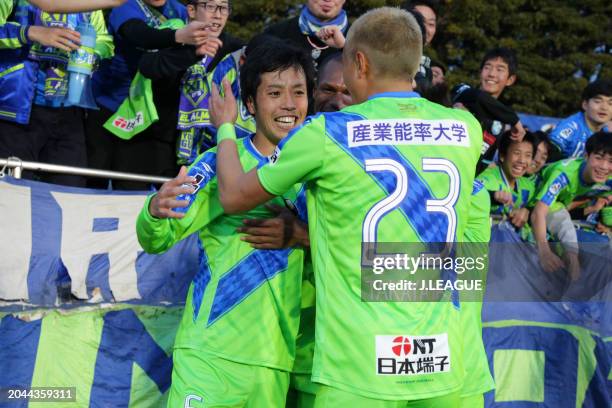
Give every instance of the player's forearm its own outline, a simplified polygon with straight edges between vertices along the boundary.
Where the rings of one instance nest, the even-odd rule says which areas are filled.
[[[70,13],[90,11],[101,9],[117,7],[123,4],[127,0],[29,0],[29,2],[46,12],[61,13]]]
[[[233,124],[227,123],[218,128],[217,170],[219,195],[220,202],[224,210],[228,214],[232,214],[247,210],[251,208],[247,206],[247,198],[243,187],[246,176],[239,159],[235,137],[235,130]]]
[[[151,200],[150,196],[145,202],[143,208],[136,221],[136,229],[138,241],[145,252],[152,254],[162,253],[169,249],[173,244],[174,242],[171,238],[171,231],[168,224],[168,220],[164,219],[157,219],[152,216],[149,210],[149,205]]]
[[[546,216],[548,211],[548,207],[544,204],[542,202],[538,202],[531,215],[531,223],[533,228],[534,236],[537,245],[538,251],[543,251],[550,250],[547,239],[546,234]]]

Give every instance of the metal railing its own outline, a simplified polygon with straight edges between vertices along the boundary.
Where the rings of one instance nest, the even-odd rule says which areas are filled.
[[[44,163],[25,161],[15,157],[10,157],[7,159],[0,158],[0,175],[4,174],[7,169],[10,170],[10,173],[14,178],[21,179],[23,170],[39,171],[51,173],[77,175],[83,176],[121,180],[137,181],[151,183],[157,183],[162,184],[170,178],[138,174],[127,173],[77,167]]]

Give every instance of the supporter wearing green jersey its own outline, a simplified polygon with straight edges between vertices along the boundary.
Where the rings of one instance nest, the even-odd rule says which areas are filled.
[[[566,208],[576,197],[587,195],[592,191],[605,188],[605,184],[612,172],[612,135],[607,132],[598,132],[589,138],[586,144],[586,154],[584,159],[570,159],[548,166],[543,173],[543,184],[536,196],[537,203],[532,213],[531,219],[541,264],[545,271],[551,272],[564,267],[563,263],[559,257],[553,253],[547,241],[547,230],[561,242],[565,250],[566,260],[571,279],[576,281],[580,276],[580,267],[578,259],[578,242],[576,232],[569,213]]]
[[[512,225],[521,231],[525,225],[528,230],[529,211],[528,207],[535,195],[535,187],[533,182],[525,176],[527,170],[532,163],[534,150],[535,140],[531,133],[527,133],[521,142],[512,140],[511,135],[508,131],[502,135],[499,146],[499,166],[487,168],[476,178],[483,183],[491,198],[491,214],[507,215]]]
[[[412,92],[412,78],[417,70],[422,50],[421,34],[414,17],[400,9],[385,7],[368,11],[357,20],[349,31],[343,54],[344,79],[355,104],[339,112],[319,114],[280,143],[269,163],[259,169],[244,173],[237,154],[232,123],[236,116],[236,103],[228,91],[224,100],[215,91],[211,100],[211,119],[219,129],[218,165],[220,201],[227,213],[244,211],[287,191],[297,182],[306,182],[311,246],[317,287],[315,349],[312,380],[322,384],[314,406],[432,406],[457,406],[464,381],[463,332],[458,304],[454,301],[426,302],[366,302],[361,299],[362,244],[382,242],[453,242],[464,235],[471,198],[473,176],[482,143],[482,130],[471,114],[431,103]]]
[[[467,292],[461,293],[461,318],[464,332],[467,336],[464,340],[463,357],[467,363],[465,367],[465,382],[460,394],[460,408],[479,408],[484,407],[484,393],[494,389],[494,382],[489,368],[488,361],[482,338],[482,303],[484,291],[471,293]],[[491,206],[490,199],[484,184],[480,180],[475,180],[473,185],[472,198],[469,209],[467,224],[462,242],[459,246],[461,255],[473,259],[480,257],[487,259],[488,249],[491,233],[491,224],[489,215]],[[477,279],[483,282],[482,288],[486,287],[486,280],[488,268],[488,261],[485,270],[474,269],[468,272],[467,279]]]
[[[200,267],[189,289],[185,310],[174,345],[172,383],[168,403],[169,407],[205,407],[230,406],[275,407],[284,405],[295,354],[296,335],[299,323],[301,282],[304,259],[303,249],[292,247],[296,241],[287,242],[288,248],[280,250],[255,249],[237,233],[246,218],[270,218],[276,214],[266,206],[259,206],[247,212],[234,215],[225,214],[219,201],[217,176],[218,156],[216,149],[210,149],[198,158],[187,173],[184,167],[176,178],[164,184],[158,193],[148,198],[137,222],[138,239],[143,248],[150,253],[163,252],[180,240],[195,232],[199,233],[200,251]],[[309,91],[312,87],[313,69],[309,58],[293,48],[261,46],[254,57],[247,61],[242,71],[243,98],[257,122],[256,134],[240,140],[239,163],[247,171],[265,164],[276,145],[293,128],[303,121],[307,111]],[[296,202],[298,187],[292,187],[270,202],[277,206]]]

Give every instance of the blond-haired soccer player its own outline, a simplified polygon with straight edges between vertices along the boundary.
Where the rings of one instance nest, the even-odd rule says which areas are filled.
[[[213,121],[219,129],[218,169],[220,201],[228,214],[244,211],[283,193],[297,182],[306,182],[311,246],[317,286],[315,353],[312,380],[322,384],[314,406],[323,407],[459,407],[466,373],[463,348],[472,346],[463,340],[467,336],[470,342],[482,340],[467,335],[462,327],[458,297],[445,291],[437,302],[373,302],[361,299],[370,290],[367,279],[362,281],[362,270],[368,270],[371,260],[370,251],[361,252],[384,242],[412,243],[420,249],[428,243],[453,242],[463,239],[466,229],[475,169],[482,143],[482,132],[476,120],[467,112],[449,109],[429,102],[413,92],[412,79],[418,67],[422,50],[421,34],[415,19],[404,10],[385,7],[369,11],[356,20],[348,33],[343,55],[344,79],[355,104],[338,112],[320,114],[311,118],[281,141],[268,164],[245,174],[239,162],[231,123],[236,116],[235,103],[227,90],[225,101],[216,93],[212,100]]]

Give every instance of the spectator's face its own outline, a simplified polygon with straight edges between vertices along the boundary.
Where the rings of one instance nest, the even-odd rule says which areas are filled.
[[[333,112],[338,111],[352,103],[350,94],[344,82],[343,75],[343,67],[341,61],[334,60],[329,62],[325,65],[323,70],[319,71],[319,78],[318,85],[314,94],[314,104],[315,112]]]
[[[307,6],[311,13],[320,20],[325,21],[331,20],[339,15],[341,11],[343,5],[345,1],[343,0],[307,0]]]
[[[301,124],[304,120],[308,110],[308,100],[306,79],[303,71],[292,68],[281,71],[276,71],[262,74],[260,84],[257,89],[255,104],[250,101],[246,104],[250,112],[255,118],[257,126],[257,132],[263,134],[270,142],[277,144],[287,135],[289,131]]]
[[[510,145],[504,157],[501,158],[502,164],[502,168],[506,176],[516,179],[524,175],[532,161],[533,155],[533,147],[531,143],[527,142],[516,143],[516,142]]]
[[[162,7],[166,4],[167,0],[144,0],[146,4],[147,4],[153,7]]]
[[[188,8],[191,20],[195,20],[204,23],[209,24],[208,32],[215,37],[219,36],[224,28],[228,18],[229,12],[229,2],[226,0],[207,0],[209,1],[199,0],[195,5]]]
[[[481,78],[480,86],[482,90],[488,93],[495,98],[498,98],[501,94],[506,86],[510,86],[515,82],[516,76],[514,75],[510,75],[508,64],[502,59],[500,57],[486,61],[482,68],[480,76]]]
[[[443,70],[440,67],[434,66],[431,67],[432,75],[432,85],[436,85],[441,84],[445,82],[444,74]]]
[[[536,153],[532,161],[530,166],[528,167],[527,172],[530,175],[538,173],[546,163],[549,154],[548,150],[547,143],[542,142],[537,145]]]
[[[437,23],[436,19],[436,15],[434,11],[429,7],[425,5],[418,5],[413,8],[417,11],[423,16],[426,30],[426,45],[430,44],[435,36]]]
[[[596,95],[596,96],[583,102],[582,107],[585,112],[585,116],[590,123],[596,127],[600,127],[604,125],[612,119],[612,97],[603,95]]]
[[[584,172],[584,179],[590,183],[605,183],[610,175],[612,174],[612,155],[599,152],[594,152],[587,155],[587,163]]]

